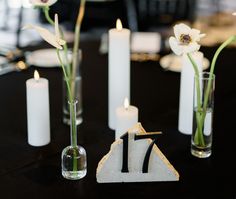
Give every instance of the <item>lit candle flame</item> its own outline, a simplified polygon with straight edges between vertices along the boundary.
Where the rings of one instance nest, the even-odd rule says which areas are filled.
[[[129,106],[129,101],[127,97],[126,97],[124,101],[124,108],[127,110]]]
[[[120,19],[117,19],[116,24],[116,29],[119,31],[123,30],[122,29],[122,24]]]
[[[34,72],[34,78],[37,82],[38,81],[40,77],[38,71],[36,69]]]

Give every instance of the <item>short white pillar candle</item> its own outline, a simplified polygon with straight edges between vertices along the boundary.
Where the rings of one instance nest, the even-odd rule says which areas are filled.
[[[44,78],[40,78],[38,72],[36,71],[35,70],[34,77],[26,81],[27,95],[27,116],[28,138],[28,143],[33,146],[40,146],[47,145],[50,141],[50,126],[49,101],[48,80]]]
[[[124,101],[124,106],[121,106],[116,109],[116,125],[115,138],[116,140],[120,138],[120,136],[124,134],[124,133],[128,131],[128,129],[133,127],[138,121],[138,108],[134,106],[130,106],[129,103],[128,99],[127,97]]]

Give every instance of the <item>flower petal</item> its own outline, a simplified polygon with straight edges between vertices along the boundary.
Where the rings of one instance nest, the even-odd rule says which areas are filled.
[[[194,41],[196,41],[200,39],[199,37],[200,33],[200,31],[196,29],[192,29],[190,35],[191,39]]]
[[[60,33],[58,20],[58,16],[56,13],[54,17],[55,29],[55,33],[56,39],[58,43],[58,44],[63,45],[66,43],[65,40],[61,39],[60,37]]]
[[[200,34],[199,37],[202,38],[206,36],[206,34],[202,33],[204,34]]]
[[[169,40],[169,44],[172,51],[177,55],[182,55],[183,53],[183,46],[179,45],[178,42],[175,37],[170,37]]]
[[[35,29],[40,35],[43,39],[53,46],[59,49],[62,49],[62,46],[58,43],[56,38],[54,34],[53,34],[49,31],[46,29],[39,26],[29,24],[29,25],[24,26],[23,29],[23,30],[26,29]]]
[[[54,16],[54,20],[55,28],[54,26],[55,30],[55,35],[58,41],[60,38],[60,34],[58,20],[58,16],[56,13]]]
[[[193,41],[195,42],[199,42],[201,38],[205,36],[205,34],[200,34],[200,31],[196,29],[192,29],[190,35]]]
[[[175,36],[179,41],[179,39],[182,34],[186,34],[186,35],[190,34],[191,30],[192,29],[188,26],[182,23],[180,24],[178,24],[174,26],[174,32]]]
[[[183,53],[189,53],[197,51],[200,49],[200,45],[198,43],[194,42],[191,43],[187,46],[183,46]]]

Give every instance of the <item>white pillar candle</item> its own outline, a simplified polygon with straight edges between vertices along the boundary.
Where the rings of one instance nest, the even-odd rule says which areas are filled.
[[[116,126],[115,121],[116,116],[115,115],[116,108],[122,105],[124,98],[127,97],[130,99],[130,30],[123,28],[120,20],[117,20],[116,28],[109,30],[109,53],[108,62],[109,66],[108,73],[108,96],[109,94],[108,101],[108,119],[109,127],[114,130]]]
[[[27,116],[28,138],[28,143],[33,146],[42,146],[48,144],[50,141],[50,126],[49,105],[49,97],[48,84],[48,80],[44,78],[40,78],[38,72],[36,71],[35,70],[34,77],[26,81],[27,95]]]
[[[138,121],[138,108],[134,106],[130,106],[129,103],[128,98],[126,98],[124,102],[124,105],[117,108],[116,111],[116,125],[115,138],[116,140],[120,138],[120,136],[124,134],[124,133],[128,131],[128,129],[133,127]]]
[[[180,86],[179,107],[179,112],[178,129],[181,133],[189,135],[193,134],[192,133],[193,110],[194,106],[193,107],[194,87],[194,75],[195,73],[192,64],[187,56],[188,55],[183,55],[182,60],[182,66],[181,75]],[[198,67],[199,72],[202,72],[203,60],[203,53],[199,52],[196,52],[192,54],[193,58]]]

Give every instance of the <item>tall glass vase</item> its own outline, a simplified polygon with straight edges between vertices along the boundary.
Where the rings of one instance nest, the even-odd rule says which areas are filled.
[[[65,148],[63,149],[62,153],[61,158],[62,176],[67,179],[73,180],[77,180],[82,178],[86,175],[87,171],[87,160],[86,153],[85,149],[81,146],[77,144],[77,132],[76,117],[76,113],[77,101],[73,101],[72,103],[68,102],[70,109],[70,132],[71,144]]]
[[[72,75],[70,75],[69,80],[70,85],[71,89],[72,98],[78,100],[78,102],[76,106],[76,125],[77,125],[81,124],[83,120],[82,117],[82,82],[81,69],[82,55],[82,51],[80,48],[76,57],[76,64],[77,66],[75,72],[75,77],[72,77]],[[68,104],[69,97],[68,93],[65,79],[63,77],[63,122],[68,125],[70,125],[70,108]],[[69,72],[67,73],[71,74],[71,72]]]
[[[210,73],[204,72],[205,73],[200,73],[199,76],[195,76],[195,87],[194,106],[193,129],[191,139],[191,154],[196,157],[201,158],[205,158],[210,156],[212,152],[212,146],[213,126],[214,104],[215,77],[215,75],[210,75]]]

